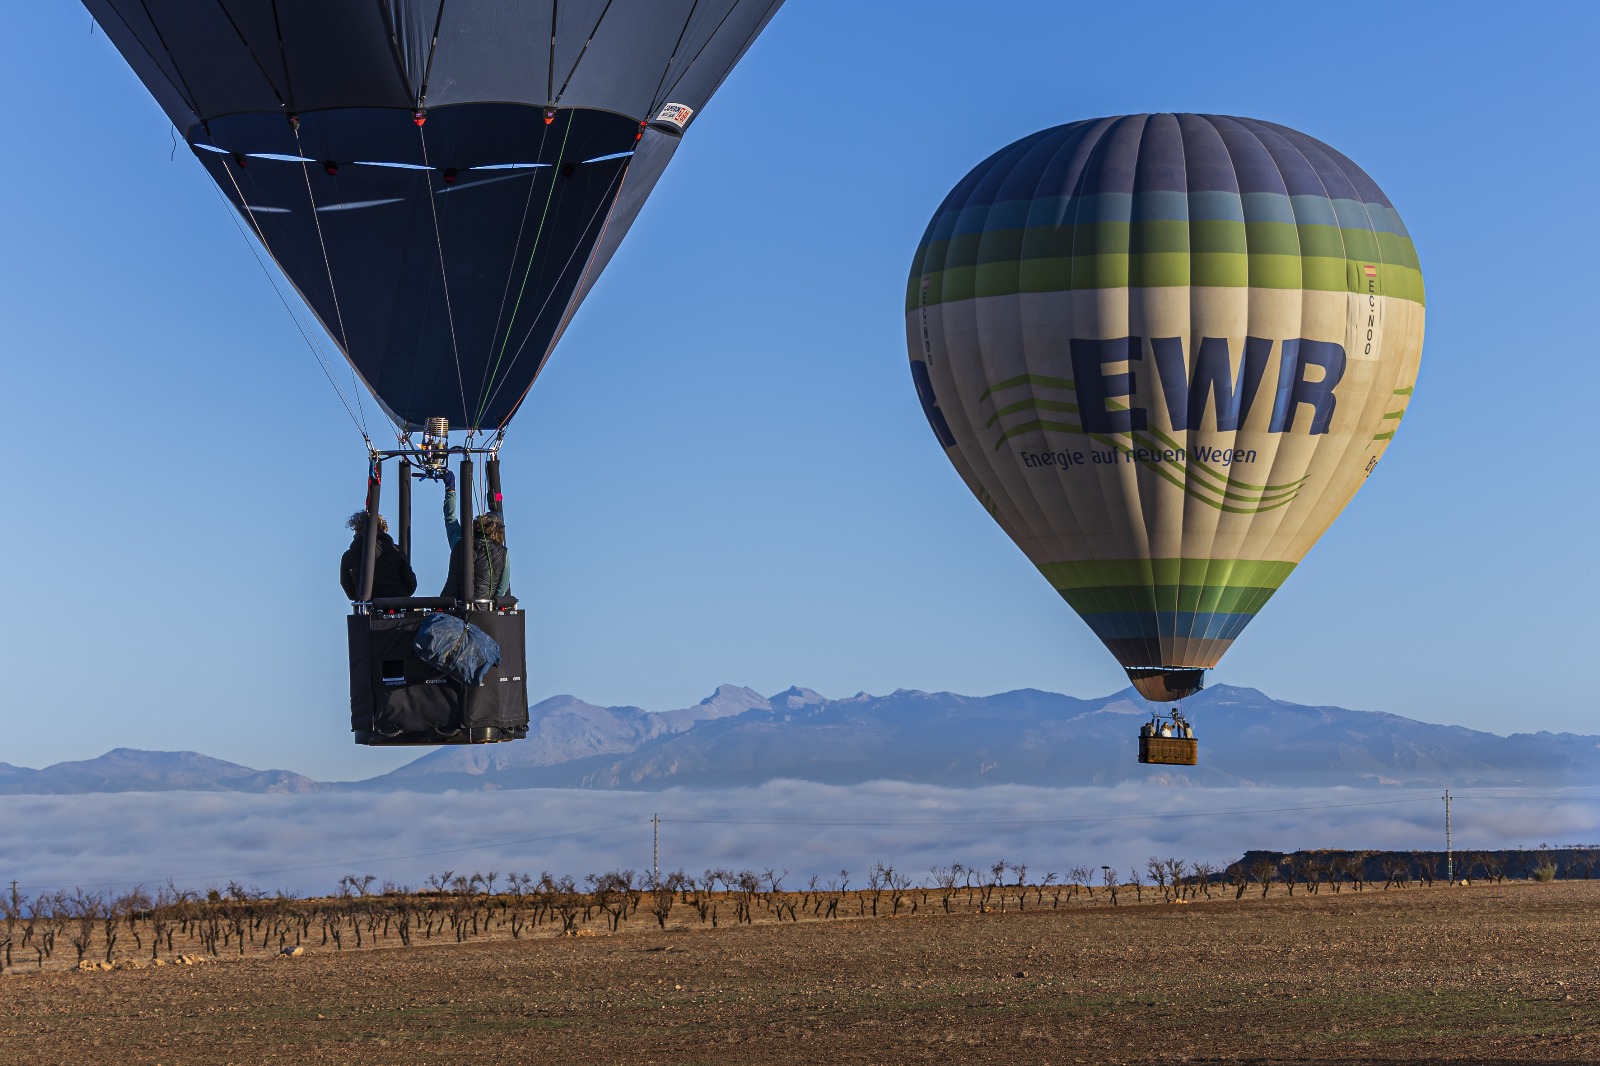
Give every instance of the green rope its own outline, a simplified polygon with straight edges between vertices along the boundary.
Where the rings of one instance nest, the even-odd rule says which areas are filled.
[[[552,169],[552,178],[525,271],[506,329],[503,341],[480,398],[480,405],[472,420],[475,425],[481,419],[494,392],[495,378],[503,360],[526,287],[542,236],[542,231],[549,213],[574,114],[569,110],[568,117],[557,159]]]

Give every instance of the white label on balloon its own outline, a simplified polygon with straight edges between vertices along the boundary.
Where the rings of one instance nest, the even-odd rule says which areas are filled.
[[[1380,359],[1382,351],[1383,313],[1387,301],[1381,298],[1376,264],[1362,264],[1358,281],[1362,290],[1349,293],[1349,332],[1345,346],[1347,357],[1352,360],[1369,361]]]
[[[684,129],[695,111],[686,105],[675,103],[667,103],[655,117],[653,123],[666,124],[676,127],[680,132]]]

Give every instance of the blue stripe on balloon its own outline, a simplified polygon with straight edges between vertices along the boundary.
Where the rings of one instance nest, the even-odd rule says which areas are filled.
[[[1207,639],[1234,640],[1253,618],[1255,614],[1208,612],[1160,612],[1113,612],[1084,614],[1083,618],[1101,640],[1148,639]]]
[[[1002,229],[1134,220],[1241,220],[1341,226],[1409,236],[1385,195],[1363,171],[1340,153],[1301,133],[1273,123],[1224,116],[1138,115],[1082,121],[1045,130],[1001,150],[953,189],[924,242]]]
[[[1135,221],[1210,221],[1257,222],[1332,226],[1409,236],[1397,213],[1386,205],[1305,195],[1292,197],[1270,193],[1193,192],[1188,194],[1164,191],[1135,194],[1116,193],[965,204],[959,211],[943,213],[928,231],[924,243],[1005,230]]]

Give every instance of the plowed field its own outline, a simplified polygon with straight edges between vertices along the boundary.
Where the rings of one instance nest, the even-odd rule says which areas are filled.
[[[614,934],[560,937],[546,926],[530,937],[342,951],[313,948],[297,959],[259,955],[194,965],[107,972],[10,972],[0,980],[0,1063],[462,1064],[467,1063],[981,1063],[1258,1062],[1262,1063],[1487,1062],[1600,1062],[1600,881],[1330,892],[1117,906],[1031,907],[1021,912],[910,916],[708,926],[683,907],[664,933],[643,912]]]

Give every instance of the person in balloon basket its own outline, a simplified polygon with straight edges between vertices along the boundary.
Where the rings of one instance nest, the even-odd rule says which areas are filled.
[[[408,597],[414,594],[417,580],[408,558],[390,536],[386,520],[380,515],[376,545],[378,554],[374,569],[373,598]],[[341,558],[340,577],[342,587],[352,602],[360,598],[362,579],[367,511],[358,511],[349,518],[347,526],[354,534],[352,543]]]
[[[475,517],[473,522],[474,542],[473,600],[483,600],[508,597],[509,593],[509,572],[504,523],[498,514],[490,512]],[[448,573],[441,596],[459,596],[462,534],[455,474],[447,469],[442,476],[446,489],[443,506],[444,524],[451,553]]]

